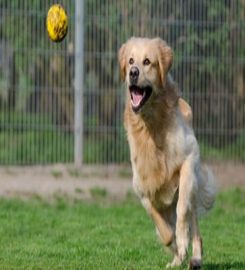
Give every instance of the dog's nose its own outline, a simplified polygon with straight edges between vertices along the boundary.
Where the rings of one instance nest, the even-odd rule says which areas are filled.
[[[138,79],[139,75],[139,69],[137,67],[133,66],[130,70],[129,77],[130,75],[130,80],[132,83],[136,83]]]

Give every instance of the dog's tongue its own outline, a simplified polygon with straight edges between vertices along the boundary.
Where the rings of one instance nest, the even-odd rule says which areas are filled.
[[[134,88],[131,92],[131,98],[134,105],[137,106],[139,105],[143,97],[143,91],[137,88]]]

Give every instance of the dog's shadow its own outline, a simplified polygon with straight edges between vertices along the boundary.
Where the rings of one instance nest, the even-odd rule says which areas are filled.
[[[228,262],[230,263],[225,262],[223,263],[210,263],[204,264],[204,268],[202,269],[209,270],[225,270],[223,269],[227,270],[231,269],[244,270],[245,268],[245,262]]]

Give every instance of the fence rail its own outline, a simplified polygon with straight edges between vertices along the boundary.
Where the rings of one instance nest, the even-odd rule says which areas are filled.
[[[134,1],[124,0],[112,1],[84,0],[84,22],[83,27],[84,37],[83,62],[84,66],[82,114],[82,138],[83,152],[81,158],[84,163],[117,163],[128,162],[129,156],[123,125],[123,114],[125,90],[123,84],[119,79],[119,69],[117,61],[117,52],[122,43],[132,36],[163,37],[173,49],[175,54],[171,73],[186,98],[193,108],[195,132],[199,140],[203,157],[210,159],[233,160],[245,161],[245,21],[244,14],[245,4],[243,0],[153,0],[138,0]],[[53,0],[0,0],[0,165],[47,164],[60,162],[69,163],[75,162],[75,148],[78,154],[80,146],[75,146],[78,139],[75,112],[79,103],[74,88],[76,69],[75,21],[76,1],[70,0],[58,1],[66,8],[69,18],[69,30],[66,39],[61,43],[54,43],[49,40],[45,26],[46,14]]]

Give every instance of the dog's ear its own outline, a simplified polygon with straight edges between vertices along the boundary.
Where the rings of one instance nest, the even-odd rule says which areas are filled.
[[[126,73],[126,57],[125,53],[126,49],[126,44],[123,44],[119,50],[118,55],[118,59],[120,67],[120,74],[121,78],[124,82],[125,79]]]
[[[158,58],[159,70],[161,82],[161,83],[164,87],[166,80],[167,74],[169,70],[171,67],[173,60],[173,53],[172,49],[168,46],[166,42],[159,38],[156,38],[155,41],[157,42],[158,50]]]

